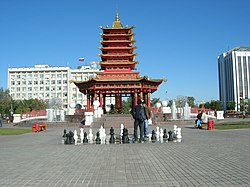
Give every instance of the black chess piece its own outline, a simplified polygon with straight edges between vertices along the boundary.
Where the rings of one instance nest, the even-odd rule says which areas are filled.
[[[66,133],[65,137],[66,135],[66,138],[64,142],[64,144],[70,144],[70,134],[68,133]]]
[[[128,129],[126,128],[124,128],[123,131],[122,142],[125,143],[129,143],[128,133]]]
[[[69,144],[74,144],[74,137],[73,139],[74,134],[70,129],[69,134]]]
[[[167,133],[167,129],[164,129],[163,134],[163,139],[167,139],[168,137]]]
[[[153,144],[156,140],[157,139],[155,130],[152,130],[151,142],[152,140]]]
[[[115,135],[113,127],[111,127],[110,131],[109,135],[110,133],[110,138],[109,143],[115,143],[115,139],[114,135]]]
[[[170,131],[168,131],[169,136],[168,141],[173,141],[173,133],[170,129]]]
[[[100,134],[99,131],[96,133],[96,144],[101,144]]]
[[[84,132],[84,136],[83,143],[88,143],[87,134],[87,132]]]
[[[64,133],[62,137],[65,138],[66,136],[66,129],[64,129]]]

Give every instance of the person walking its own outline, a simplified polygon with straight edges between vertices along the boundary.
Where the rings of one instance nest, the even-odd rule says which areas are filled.
[[[142,104],[142,101],[139,99],[138,98],[137,105],[133,108],[132,115],[134,119],[134,142],[137,142],[138,140],[138,126],[140,130],[140,137],[139,142],[142,143],[143,143],[144,139],[144,120],[147,119],[145,109]]]
[[[145,138],[149,138],[149,121],[147,120],[151,119],[151,111],[149,107],[147,107],[147,106],[144,100],[143,105],[143,106],[145,110],[146,115],[146,119],[144,121],[144,136]]]

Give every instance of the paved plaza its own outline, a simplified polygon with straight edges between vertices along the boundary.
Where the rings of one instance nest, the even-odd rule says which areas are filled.
[[[172,142],[166,143],[120,144],[112,144],[98,145],[94,144],[80,145],[62,145],[63,128],[50,128],[46,131],[42,132],[11,136],[0,136],[0,187],[19,186],[42,186],[46,187],[73,186],[162,186],[222,186],[226,187],[231,186],[250,186],[250,129],[232,130],[211,130],[213,131],[193,129],[193,122],[187,122],[177,126],[182,128],[182,143],[176,143]],[[173,129],[174,121],[170,124],[163,126],[169,130]],[[119,129],[115,129],[116,134],[119,134]],[[129,133],[133,133],[133,129],[129,129]],[[106,133],[109,134],[109,129],[106,129]],[[151,125],[150,130],[154,129]]]

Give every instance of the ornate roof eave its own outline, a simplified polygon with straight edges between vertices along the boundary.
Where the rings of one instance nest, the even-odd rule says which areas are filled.
[[[134,43],[137,41],[135,40],[99,40],[99,43],[122,43],[120,42],[129,43]]]
[[[123,34],[105,34],[101,33],[98,35],[103,36],[135,36],[136,34],[135,33]]]
[[[138,56],[138,54],[136,53],[134,54],[114,54],[116,55],[112,54],[98,54],[98,56],[103,57],[115,57],[113,56],[117,57],[128,56],[129,57],[134,56]]]
[[[131,49],[136,49],[139,47],[135,46],[130,46],[132,47],[97,47],[101,50],[114,49],[118,50]]]
[[[127,62],[123,61],[125,62],[121,61],[113,62],[108,62],[104,61],[106,62],[101,61],[99,64],[101,64],[99,65],[103,64],[107,65],[105,64],[110,65],[114,65],[127,64],[139,64],[137,63],[139,62],[135,61],[130,62],[132,61]]]
[[[117,28],[109,27],[107,24],[106,27],[100,26],[99,27],[100,29],[105,30],[122,30],[126,29],[127,30],[136,28],[136,26],[130,26],[126,25],[126,26],[121,28]]]

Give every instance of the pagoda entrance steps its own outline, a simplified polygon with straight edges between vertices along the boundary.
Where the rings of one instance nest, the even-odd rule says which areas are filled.
[[[134,121],[131,115],[129,114],[105,114],[104,116],[103,114],[101,118],[94,119],[94,120],[91,125],[92,128],[100,128],[102,125],[105,128],[112,128],[110,127],[116,128],[120,128],[121,126],[121,124],[123,124],[125,128],[132,128],[134,123]]]

